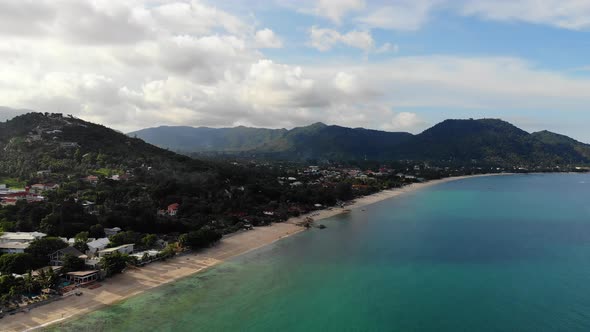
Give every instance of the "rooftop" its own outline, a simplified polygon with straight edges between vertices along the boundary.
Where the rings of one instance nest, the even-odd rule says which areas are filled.
[[[0,235],[0,240],[9,241],[11,240],[16,241],[32,241],[38,238],[44,237],[47,235],[46,234],[38,232],[5,232],[1,237]]]
[[[29,247],[29,243],[17,242],[6,242],[4,243],[0,243],[0,249],[25,249]]]
[[[84,277],[89,276],[93,274],[95,274],[99,272],[98,270],[90,270],[88,271],[76,271],[67,273],[67,275],[79,277]]]

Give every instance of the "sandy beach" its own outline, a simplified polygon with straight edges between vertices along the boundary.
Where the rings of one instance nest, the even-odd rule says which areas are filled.
[[[297,233],[303,231],[303,227],[296,225],[309,216],[313,217],[316,221],[344,213],[348,210],[362,207],[426,187],[442,183],[476,176],[464,176],[448,178],[422,183],[413,184],[402,188],[382,191],[375,194],[357,199],[344,208],[332,208],[321,210],[266,227],[258,227],[253,230],[241,232],[224,237],[219,244],[209,249],[196,253],[184,254],[168,261],[153,263],[141,268],[128,269],[123,273],[100,283],[101,287],[94,289],[82,289],[83,296],[71,296],[34,309],[27,313],[19,313],[12,316],[7,316],[0,320],[1,331],[22,331],[33,330],[52,324],[57,324],[74,316],[84,314],[118,302],[156,287],[202,271],[223,261],[256,249]]]

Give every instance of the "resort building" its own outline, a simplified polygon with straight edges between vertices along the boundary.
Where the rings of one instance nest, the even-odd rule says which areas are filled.
[[[37,239],[42,238],[46,236],[46,234],[38,232],[4,232],[0,237],[0,243],[14,242],[25,243],[29,243]]]
[[[113,252],[118,252],[122,254],[132,254],[134,249],[134,244],[126,244],[120,246],[106,249],[98,251],[98,255],[99,257],[103,257],[115,253]]]
[[[13,254],[18,253],[24,253],[25,249],[29,247],[29,243],[15,242],[3,242],[5,243],[0,243],[0,252],[3,253]]]
[[[82,284],[98,280],[99,278],[99,271],[97,270],[90,270],[88,271],[82,271],[70,272],[66,274],[66,280],[76,284]]]
[[[53,266],[61,266],[63,265],[63,261],[66,255],[69,255],[77,257],[84,259],[87,257],[77,249],[73,247],[66,247],[66,248],[58,250],[55,252],[49,255],[50,259],[50,265]]]
[[[93,241],[91,241],[87,243],[88,249],[85,253],[89,256],[93,256],[99,251],[106,249],[106,248],[110,242],[108,238],[100,238]]]

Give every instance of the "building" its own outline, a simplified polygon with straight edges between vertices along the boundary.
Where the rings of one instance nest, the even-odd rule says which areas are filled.
[[[168,215],[172,216],[176,216],[178,212],[180,205],[179,203],[174,203],[172,204],[171,204],[167,207],[167,211]]]
[[[134,244],[127,244],[116,247],[110,248],[98,251],[98,256],[102,258],[103,257],[115,253],[113,252],[118,252],[122,254],[132,254],[134,249]]]
[[[50,259],[50,265],[53,266],[61,266],[63,265],[63,261],[66,255],[69,255],[84,259],[87,257],[77,249],[73,247],[66,247],[66,248],[58,250],[55,252],[49,255]]]
[[[23,243],[29,243],[37,239],[42,238],[46,236],[46,234],[38,232],[4,232],[0,237],[0,243],[16,242]]]
[[[44,191],[54,190],[59,188],[59,186],[58,184],[48,183],[44,184],[38,183],[40,184],[35,184],[30,187],[31,191],[35,193],[40,193]]]
[[[0,252],[3,253],[13,254],[20,253],[24,253],[25,249],[29,247],[30,243],[16,242],[3,242],[5,243],[0,243]]]
[[[93,175],[90,175],[82,179],[84,181],[95,185],[96,184],[98,183],[99,179],[97,176]]]
[[[104,232],[107,237],[109,237],[115,235],[121,231],[121,228],[117,227],[113,227],[115,228],[104,228]]]
[[[110,242],[108,238],[100,238],[93,241],[87,243],[88,249],[86,253],[89,256],[94,256],[98,251],[106,249],[106,248]]]
[[[97,270],[90,270],[88,271],[82,271],[70,272],[66,274],[66,280],[76,284],[82,284],[98,280],[99,278],[99,271]]]

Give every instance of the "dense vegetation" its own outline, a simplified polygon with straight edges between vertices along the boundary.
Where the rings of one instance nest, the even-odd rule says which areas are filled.
[[[104,228],[120,227],[125,231],[111,238],[112,245],[134,243],[140,247],[149,247],[155,240],[147,235],[166,235],[194,234],[204,228],[223,234],[243,228],[245,224],[263,225],[282,220],[294,215],[314,209],[314,204],[333,205],[336,201],[349,199],[356,195],[368,194],[384,188],[400,185],[400,179],[384,178],[351,192],[354,181],[347,180],[340,184],[318,182],[319,175],[307,175],[299,186],[278,182],[276,178],[290,176],[299,177],[296,166],[285,164],[262,165],[255,163],[234,164],[226,162],[199,161],[164,150],[104,127],[73,118],[54,114],[30,113],[0,124],[0,176],[28,186],[38,183],[58,183],[60,188],[44,192],[45,200],[37,202],[18,201],[15,205],[0,207],[0,231],[41,231],[52,237],[77,237],[76,246],[83,251],[86,238],[104,237]],[[180,207],[176,216],[157,213],[173,203],[178,203]],[[41,257],[32,253],[38,265],[42,264]],[[117,180],[111,179],[114,174],[126,178]],[[96,180],[88,181],[88,175],[96,175]],[[271,216],[263,211],[273,211]]]
[[[131,134],[154,144],[179,151],[211,155],[215,153],[236,156],[255,156],[261,158],[293,160],[309,159],[338,161],[349,160],[412,160],[427,161],[446,164],[450,163],[507,166],[519,165],[534,166],[548,166],[590,163],[590,146],[567,137],[546,131],[530,134],[504,121],[493,119],[479,120],[447,120],[417,135],[324,125],[320,123],[290,130],[270,130],[273,134],[269,135],[269,129],[260,129],[239,127],[232,129],[192,128],[184,127],[181,134],[175,134],[174,127],[145,129]],[[215,142],[210,142],[203,138],[212,135],[216,137]],[[239,134],[239,146],[230,138]]]

